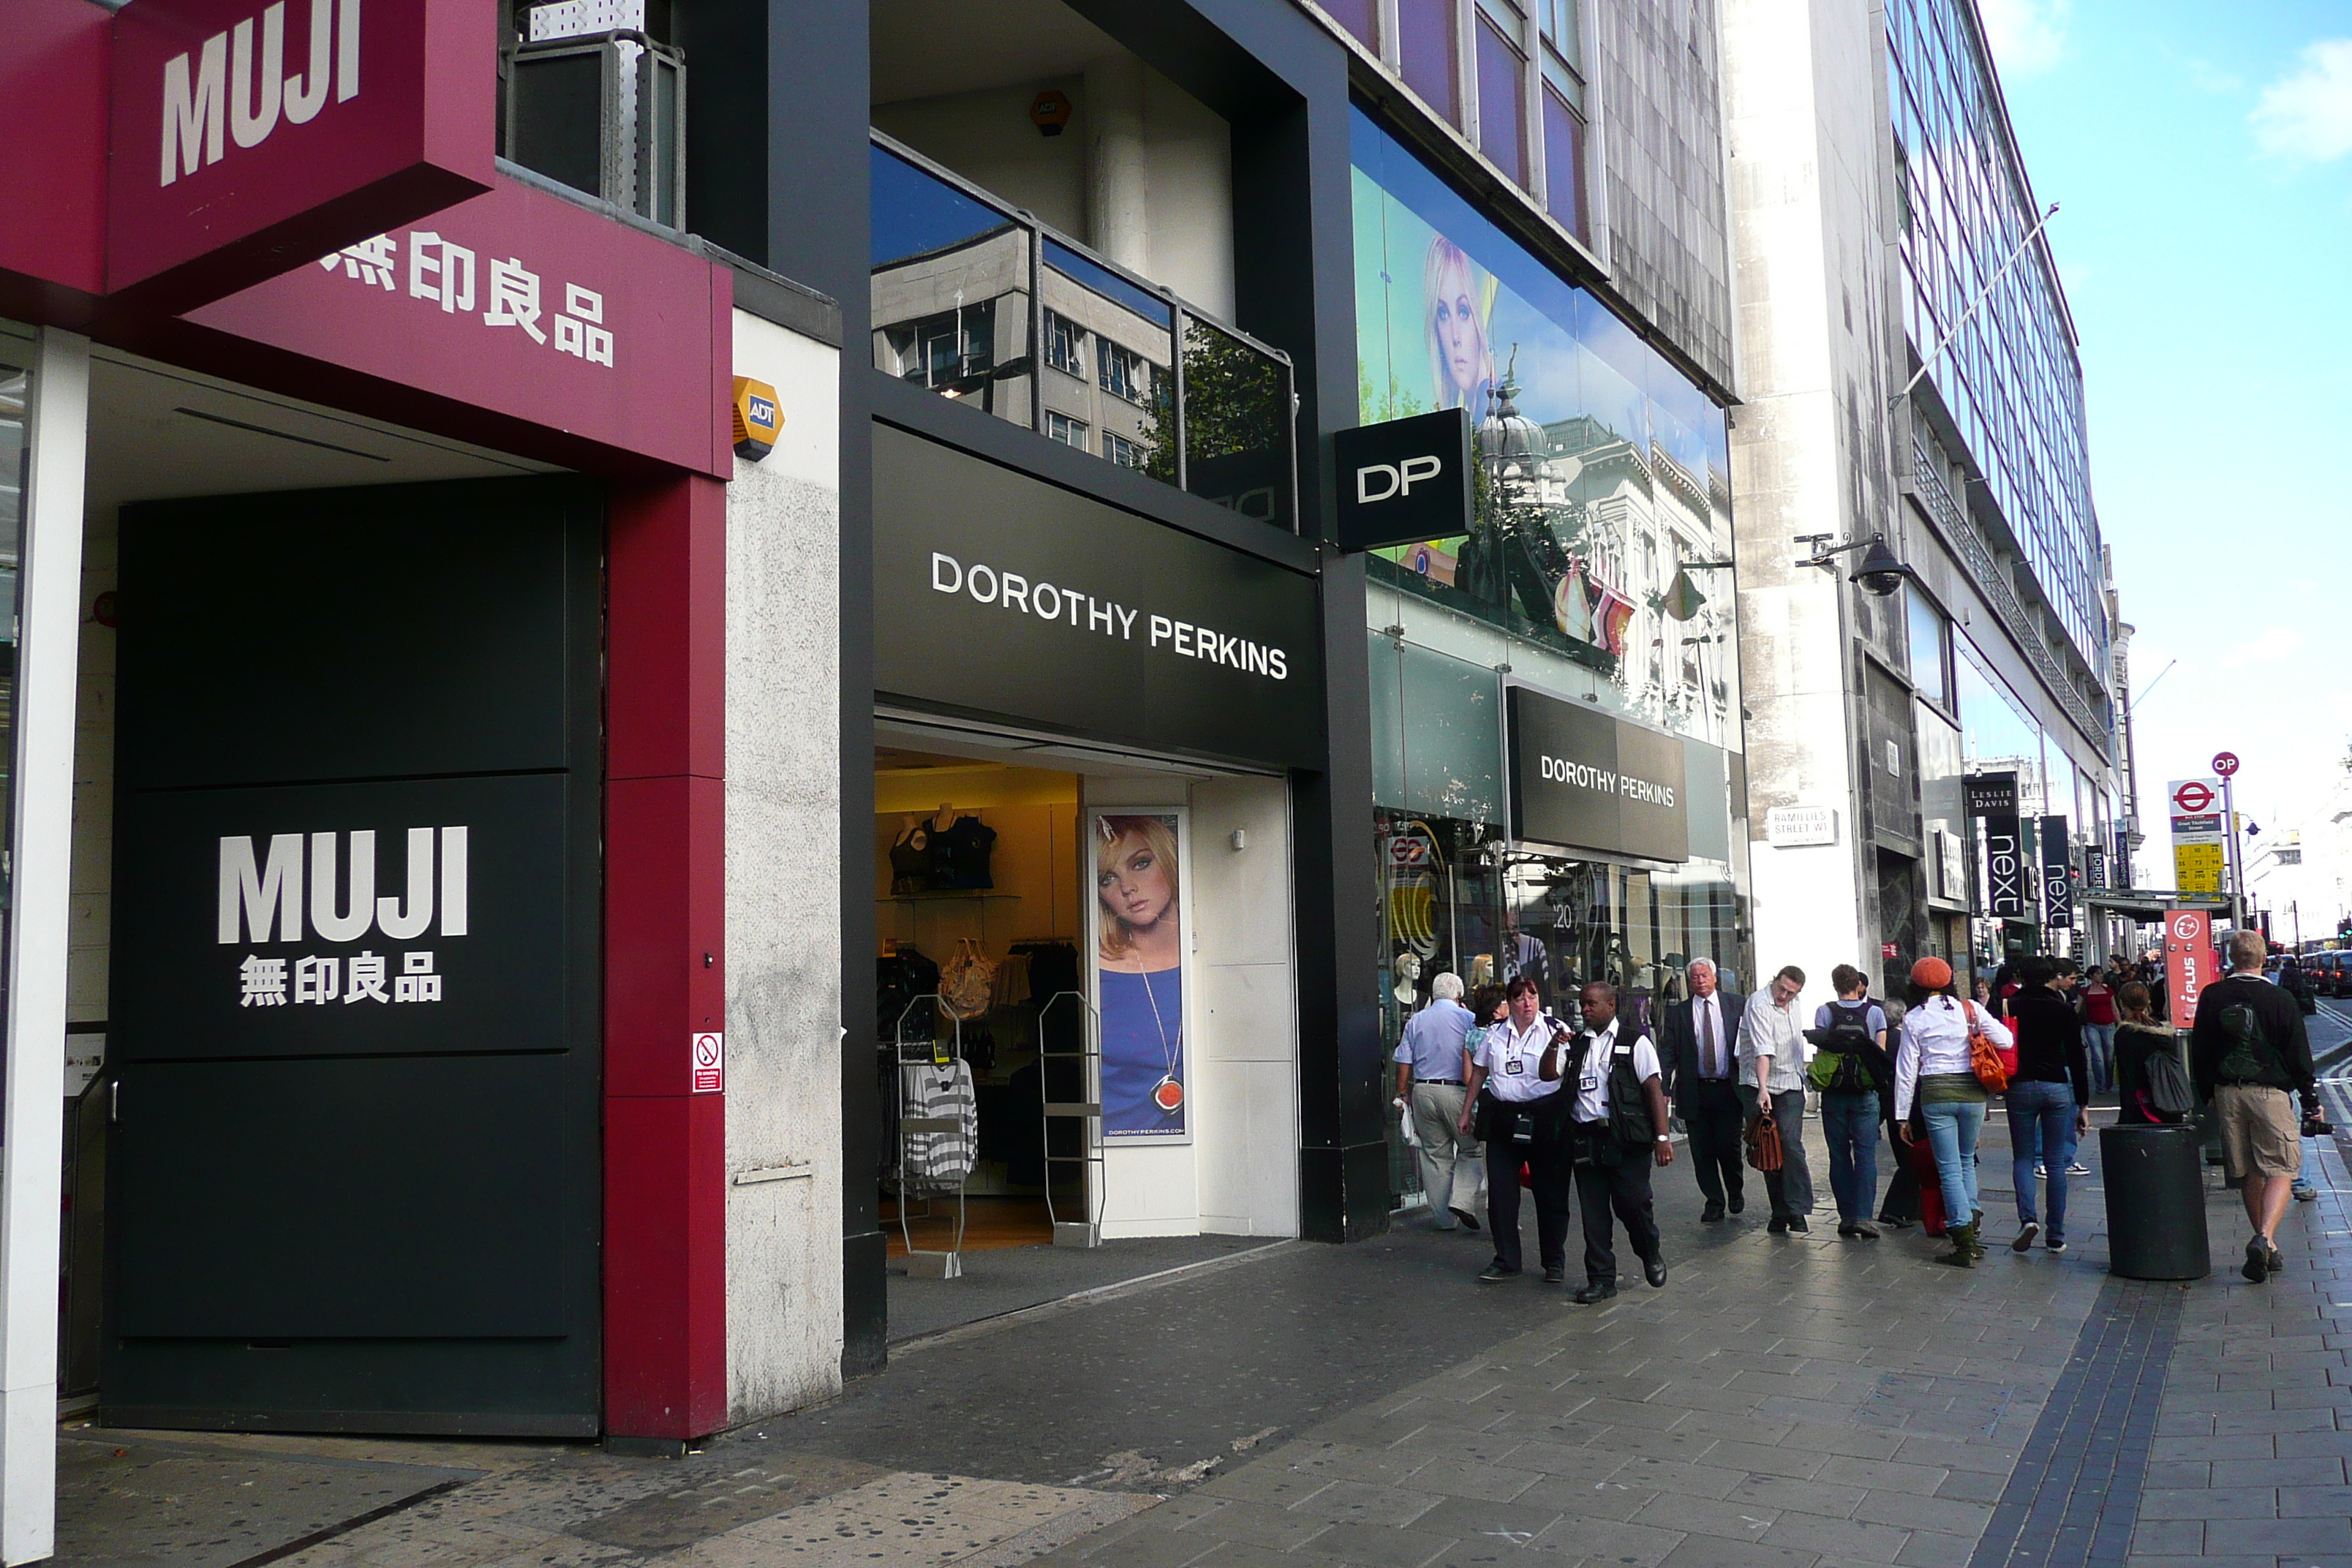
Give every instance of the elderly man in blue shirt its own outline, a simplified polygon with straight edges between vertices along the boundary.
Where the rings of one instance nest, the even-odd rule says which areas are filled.
[[[1463,982],[1452,973],[1439,973],[1432,982],[1433,1002],[1408,1021],[1395,1052],[1397,1105],[1409,1104],[1417,1139],[1423,1186],[1436,1230],[1480,1229],[1475,1212],[1483,1155],[1479,1143],[1461,1128],[1465,1093],[1465,1041],[1475,1021],[1471,1011],[1462,1005]]]

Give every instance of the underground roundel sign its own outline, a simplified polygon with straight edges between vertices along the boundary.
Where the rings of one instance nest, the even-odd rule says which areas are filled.
[[[2215,803],[2215,792],[2201,780],[2189,780],[2180,784],[2175,791],[2172,798],[2174,806],[2180,814],[2191,816],[2201,815],[2210,810]]]
[[[723,1034],[719,1032],[698,1032],[691,1036],[692,1091],[697,1094],[723,1092],[724,1053]]]

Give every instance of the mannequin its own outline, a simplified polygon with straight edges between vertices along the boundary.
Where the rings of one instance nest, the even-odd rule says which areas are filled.
[[[1422,973],[1422,964],[1418,956],[1410,951],[1402,951],[1398,954],[1393,966],[1395,979],[1392,994],[1405,1011],[1410,1012],[1413,1009],[1417,996],[1417,984]]]

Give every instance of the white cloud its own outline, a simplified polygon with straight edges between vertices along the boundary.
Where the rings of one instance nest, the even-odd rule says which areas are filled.
[[[2264,153],[2291,163],[2323,163],[2352,153],[2352,37],[2315,41],[2301,52],[2298,68],[2264,87],[2249,119],[2255,139]]]
[[[2219,664],[2224,670],[2284,665],[2306,646],[2306,639],[2301,632],[2290,626],[2273,625],[2228,648],[2220,658]]]
[[[1979,10],[1998,67],[2006,74],[2020,75],[2045,71],[2058,65],[2064,52],[2065,34],[2073,0],[1979,0]]]

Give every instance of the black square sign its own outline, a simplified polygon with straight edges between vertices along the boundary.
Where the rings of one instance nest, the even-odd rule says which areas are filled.
[[[1355,552],[1465,535],[1470,531],[1473,510],[1471,419],[1467,410],[1456,408],[1340,431],[1333,437],[1338,489],[1337,542],[1342,550]]]

